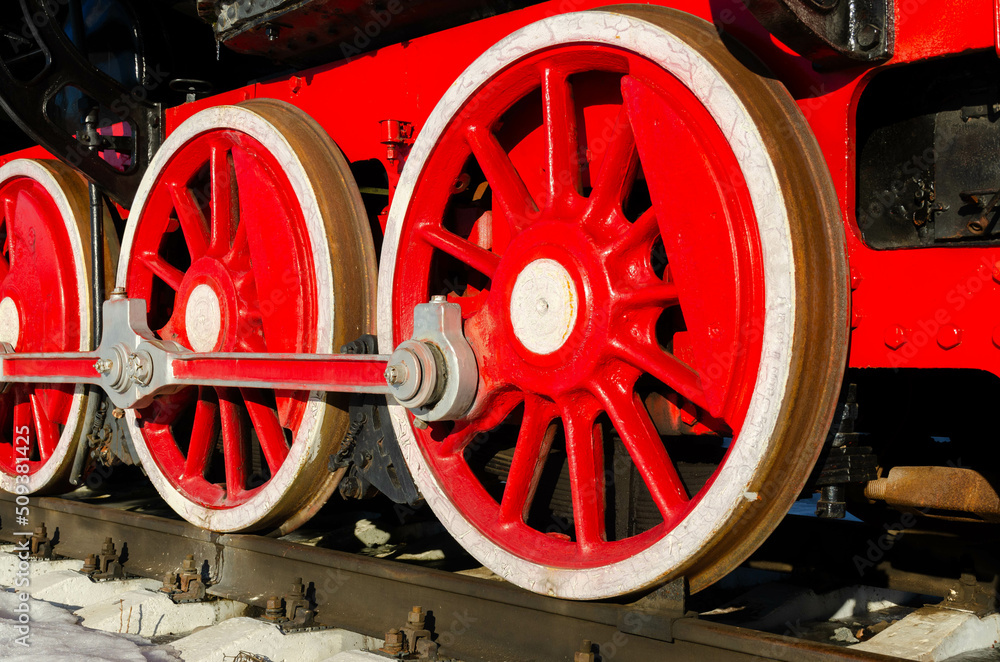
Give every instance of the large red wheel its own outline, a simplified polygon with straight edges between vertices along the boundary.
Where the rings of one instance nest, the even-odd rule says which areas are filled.
[[[91,342],[90,246],[88,226],[89,213],[87,185],[82,178],[58,162],[21,159],[0,167],[0,246],[0,339],[19,352],[89,351]],[[87,400],[86,389],[80,386],[12,384],[0,396],[0,490],[15,491],[17,475],[26,476],[28,492],[57,492],[69,487],[68,478],[82,431]]]
[[[439,293],[460,304],[481,374],[475,404],[464,420],[415,429],[405,409],[393,407],[393,421],[418,487],[444,524],[475,557],[508,580],[535,591],[581,600],[630,593],[684,573],[697,592],[748,556],[789,508],[816,459],[832,415],[846,354],[846,269],[837,202],[820,152],[795,104],[783,88],[758,76],[730,55],[709,24],[673,10],[625,6],[549,18],[513,34],[478,59],[440,101],[413,147],[390,213],[379,292],[380,345],[390,347],[411,334],[413,306]]]
[[[274,101],[252,101],[239,106],[215,107],[199,113],[182,124],[163,145],[144,180],[125,234],[117,284],[149,304],[149,326],[161,337],[199,352],[330,352],[371,329],[375,272],[374,249],[362,201],[344,158],[323,130],[295,107]],[[128,417],[136,431],[136,450],[155,487],[176,511],[194,524],[219,531],[290,530],[313,514],[336,487],[326,464],[345,434],[348,421],[344,399],[319,393],[198,387],[163,397]]]

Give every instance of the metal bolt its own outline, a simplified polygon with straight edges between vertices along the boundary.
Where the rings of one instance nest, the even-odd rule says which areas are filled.
[[[884,500],[888,489],[888,478],[883,477],[868,482],[864,489],[864,493],[865,497],[871,500]]]
[[[405,365],[406,364],[399,363],[388,366],[384,374],[387,383],[392,386],[398,386],[404,384],[408,376],[408,371]]]
[[[124,417],[125,413],[124,409],[120,408],[115,408],[112,412],[112,416],[116,419],[120,419]]]
[[[149,384],[152,377],[152,358],[146,351],[141,351],[129,355],[127,359],[126,368],[127,373],[133,383],[145,386]]]
[[[894,326],[888,328],[885,333],[884,340],[885,344],[890,348],[896,350],[907,342],[906,331],[900,326]]]
[[[196,563],[192,554],[188,554],[185,558],[183,562],[182,567],[185,572],[192,572],[196,571]]]
[[[393,628],[386,633],[385,640],[385,645],[382,650],[387,653],[394,655],[401,653],[403,649],[403,636],[398,629]]]
[[[164,575],[161,591],[166,592],[171,592],[175,589],[177,584],[178,578],[177,573],[169,572]]]
[[[574,662],[592,662],[596,659],[592,650],[592,640],[583,640],[579,651],[574,654]]]
[[[109,298],[112,300],[126,299],[126,292],[125,288],[119,287],[115,287],[112,291]]]
[[[413,426],[419,429],[424,430],[428,428],[428,423],[422,419],[418,418],[413,418]]]
[[[941,328],[937,337],[937,342],[943,349],[948,350],[955,348],[962,342],[962,330],[952,325],[946,325]]]
[[[94,365],[95,371],[102,375],[110,373],[114,366],[113,360],[108,359],[99,359]]]
[[[283,600],[276,596],[270,596],[267,600],[265,614],[265,618],[269,620],[284,620],[284,611]]]
[[[101,553],[105,555],[110,555],[115,553],[115,547],[111,537],[106,538],[102,547]]]
[[[425,616],[421,607],[415,605],[407,615],[407,623],[410,624],[418,625],[418,629],[423,629],[425,620]]]
[[[38,527],[36,527],[34,534],[40,538],[47,538],[47,532],[46,527],[44,522]]]
[[[301,577],[297,577],[291,585],[290,590],[290,595],[299,596],[304,595],[305,589]]]
[[[869,49],[877,45],[880,38],[880,31],[878,27],[869,23],[860,29],[857,34],[856,39],[859,46],[864,49]]]
[[[81,570],[86,573],[89,572],[93,572],[97,570],[97,559],[95,555],[91,554],[85,557],[84,564]]]
[[[280,33],[280,28],[275,25],[267,25],[264,30],[264,33],[268,41],[272,42],[278,40]]]
[[[447,303],[447,295],[434,295],[430,298],[432,303]]]

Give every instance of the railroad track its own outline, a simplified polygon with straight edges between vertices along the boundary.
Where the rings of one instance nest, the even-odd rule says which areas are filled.
[[[302,578],[317,606],[316,623],[380,638],[401,623],[411,605],[422,605],[433,617],[443,656],[464,660],[572,660],[583,639],[596,643],[606,660],[781,660],[790,662],[829,660],[887,660],[891,658],[824,643],[748,629],[687,615],[675,582],[636,602],[573,602],[531,593],[504,582],[261,536],[211,533],[182,521],[133,511],[121,504],[104,506],[66,499],[44,497],[31,499],[32,524],[45,523],[57,555],[80,559],[97,552],[107,537],[123,552],[123,565],[129,574],[158,579],[176,570],[188,553],[208,570],[210,595],[246,603],[263,611],[269,596],[283,594],[297,578]],[[0,540],[17,540],[13,495],[0,494]],[[911,576],[907,588],[943,594],[946,583],[930,581],[917,585]],[[896,585],[907,580],[896,574]]]

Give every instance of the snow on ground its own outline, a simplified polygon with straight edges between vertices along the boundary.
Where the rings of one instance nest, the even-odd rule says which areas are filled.
[[[166,646],[153,646],[148,640],[135,635],[113,634],[87,628],[79,624],[80,619],[68,610],[49,603],[28,598],[30,621],[27,647],[16,642],[23,635],[17,628],[22,625],[15,610],[21,603],[17,593],[0,591],[0,659],[4,662],[78,662],[82,660],[97,662],[177,662],[181,659]]]

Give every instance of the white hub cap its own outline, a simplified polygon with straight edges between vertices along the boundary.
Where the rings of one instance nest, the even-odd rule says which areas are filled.
[[[189,296],[185,311],[185,323],[189,342],[193,351],[202,353],[212,351],[218,342],[221,329],[221,307],[219,297],[210,285],[203,283],[196,286]]]
[[[0,303],[0,342],[7,343],[16,348],[20,333],[20,327],[19,312],[16,304],[11,297],[5,297]]]
[[[545,355],[553,353],[563,346],[575,326],[579,307],[577,289],[569,272],[559,263],[551,259],[538,259],[528,264],[518,276],[512,291],[510,303],[510,317],[516,338],[529,350],[537,354]]]

